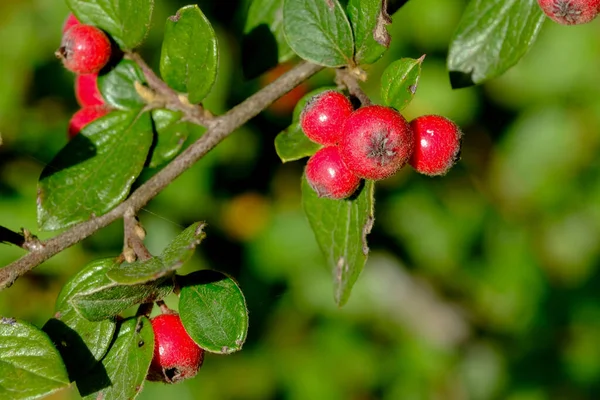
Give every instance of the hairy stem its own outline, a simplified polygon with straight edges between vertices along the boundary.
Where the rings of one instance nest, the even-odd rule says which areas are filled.
[[[134,191],[125,201],[107,213],[78,224],[61,234],[41,243],[37,250],[31,251],[19,259],[0,270],[0,290],[12,285],[16,279],[56,254],[88,237],[100,229],[120,218],[130,209],[137,212],[181,174],[189,168],[234,131],[266,108],[276,100],[324,67],[304,62],[289,71],[270,84],[248,98],[222,116],[211,119],[208,129],[204,135],[175,158],[164,168]],[[156,76],[144,63],[141,66],[151,87],[157,85]],[[180,105],[170,104],[188,116],[189,107],[180,102]],[[161,92],[169,90],[174,96],[180,96],[176,92],[162,86]],[[128,55],[137,62],[141,62],[139,57]]]

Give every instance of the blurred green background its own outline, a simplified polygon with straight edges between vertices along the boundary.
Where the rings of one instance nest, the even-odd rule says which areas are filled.
[[[408,169],[377,185],[376,222],[368,241],[373,251],[347,306],[339,310],[334,306],[330,276],[300,206],[300,178],[304,161],[281,165],[273,149],[273,137],[291,121],[287,106],[268,110],[243,127],[161,193],[140,214],[152,252],[159,252],[182,228],[199,219],[208,221],[207,239],[183,272],[209,267],[234,274],[247,296],[251,325],[244,351],[230,356],[208,356],[197,378],[176,386],[148,383],[139,399],[365,399],[496,399],[527,400],[600,398],[600,157],[600,22],[569,28],[547,21],[533,50],[509,73],[480,87],[452,91],[444,67],[448,44],[466,1],[422,0],[410,2],[394,15],[391,50],[370,69],[365,89],[377,103],[381,71],[394,59],[427,55],[416,98],[404,113],[408,119],[433,112],[454,119],[465,131],[462,160],[445,178],[425,178]],[[0,4],[0,130],[0,224],[15,230],[24,227],[36,232],[36,181],[43,167],[67,141],[66,125],[76,107],[72,77],[54,57],[67,9],[61,0],[3,0]],[[54,301],[64,281],[92,259],[119,254],[122,244],[122,223],[115,223],[82,243],[59,254],[0,294],[0,315],[29,320],[41,327],[53,314]],[[199,2],[218,32],[221,53],[218,81],[206,105],[220,114],[258,89],[265,78],[245,81],[240,65],[245,2]],[[157,0],[151,33],[141,53],[156,68],[164,20],[186,2]],[[0,265],[6,265],[24,253],[20,248],[0,246]],[[310,88],[332,83],[332,74],[324,72],[309,81]],[[75,388],[52,395],[52,399],[79,398]],[[54,235],[40,232],[41,239]]]

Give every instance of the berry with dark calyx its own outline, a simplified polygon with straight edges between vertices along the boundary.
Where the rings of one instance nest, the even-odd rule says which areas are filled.
[[[81,24],[79,20],[71,13],[70,12],[63,25],[63,26],[62,30],[63,34],[67,31],[73,26]]]
[[[80,74],[98,73],[109,61],[111,54],[111,44],[107,36],[99,29],[93,26],[80,24],[71,27],[64,35],[62,39],[61,46],[55,53],[58,58],[62,59],[63,65],[71,71]]]
[[[326,146],[331,145],[337,145],[341,137],[341,129],[344,123],[354,110],[349,99],[341,93],[333,90],[327,90],[312,97],[308,102],[302,112],[300,118],[301,127],[308,138],[315,142]]]
[[[410,159],[409,163],[417,172],[431,176],[444,175],[459,159],[460,153],[462,133],[459,127],[452,121],[442,116],[434,115],[425,115],[414,119],[410,123],[415,139],[415,149]]]
[[[82,108],[75,113],[72,117],[69,122],[68,131],[68,135],[71,140],[74,137],[86,126],[93,121],[102,117],[106,115],[110,110],[103,106],[97,106],[93,107],[86,107]]]
[[[537,0],[540,7],[547,16],[559,24],[568,25],[575,25],[588,23],[596,17],[600,11],[600,0]]]
[[[312,189],[321,197],[333,199],[343,199],[352,195],[359,186],[361,179],[352,172],[347,167],[343,162],[339,152],[338,147],[330,146],[318,150],[308,161],[305,172],[307,180]]]
[[[344,162],[348,168],[361,178],[376,180],[387,178],[394,174],[406,164],[414,149],[414,140],[411,128],[405,118],[392,108],[376,105],[362,107],[357,110],[349,117],[344,125],[342,138],[340,144],[340,153]]]
[[[182,323],[179,315],[175,313],[168,313],[159,315],[151,319],[155,340],[154,354],[146,380],[170,383],[176,383],[186,379],[194,377],[197,373],[203,362],[204,354],[204,350],[197,345],[190,337],[185,330]]]
[[[92,74],[87,74],[77,75],[75,81],[75,95],[79,106],[86,107],[103,105],[105,102],[99,90],[97,81],[98,77],[97,72]]]

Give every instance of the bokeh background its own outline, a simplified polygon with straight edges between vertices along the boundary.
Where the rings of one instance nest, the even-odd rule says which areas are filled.
[[[182,228],[199,219],[208,221],[207,238],[183,273],[206,267],[233,274],[246,294],[251,320],[248,340],[242,352],[229,356],[208,355],[198,378],[175,386],[147,383],[139,399],[347,399],[351,400],[444,399],[576,400],[600,398],[600,77],[600,21],[568,28],[547,21],[533,49],[518,65],[503,76],[479,87],[451,91],[445,67],[448,44],[466,1],[424,0],[410,2],[394,15],[391,50],[370,69],[365,89],[377,103],[381,71],[394,59],[427,55],[416,97],[404,113],[408,119],[431,112],[453,118],[465,131],[462,161],[443,178],[424,178],[408,168],[376,186],[376,223],[369,240],[372,253],[347,306],[338,310],[333,303],[331,279],[300,205],[300,178],[304,161],[281,165],[273,149],[273,138],[291,122],[290,104],[278,104],[243,127],[166,189],[140,213],[152,252],[159,252]],[[76,107],[72,75],[53,57],[68,10],[61,0],[4,0],[0,2],[0,135],[0,224],[15,230],[24,227],[36,232],[36,181],[42,169],[67,141],[66,125]],[[56,256],[0,294],[0,315],[25,319],[41,327],[53,314],[54,300],[65,281],[93,258],[118,255],[122,245],[122,223],[115,223],[88,239]],[[218,81],[206,104],[214,113],[222,113],[259,88],[269,78],[245,79],[240,64],[245,1],[216,2],[208,0],[199,3],[218,33],[221,54]],[[164,20],[185,2],[157,0],[152,29],[142,53],[156,68]],[[24,253],[19,248],[1,245],[0,265],[8,264]],[[322,72],[310,81],[307,89],[332,84],[332,74]],[[78,399],[76,388],[54,394],[51,399]],[[38,232],[42,239],[54,234]]]

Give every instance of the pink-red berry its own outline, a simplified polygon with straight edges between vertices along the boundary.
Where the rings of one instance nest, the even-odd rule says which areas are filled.
[[[109,111],[109,109],[103,106],[96,106],[94,107],[86,107],[82,108],[75,113],[72,117],[69,122],[68,131],[68,135],[71,140],[74,137],[86,126],[93,121],[102,117],[106,115]]]
[[[183,380],[194,377],[197,373],[203,362],[204,354],[204,350],[197,345],[191,338],[185,330],[178,314],[162,314],[150,319],[154,333],[154,340],[155,344],[153,357],[147,377],[148,380],[169,383],[176,383]]]
[[[419,173],[433,176],[445,174],[459,159],[462,134],[460,128],[452,121],[444,117],[436,115],[425,115],[417,118],[411,121],[410,125],[413,131],[415,138],[415,149],[409,161],[411,166]]]
[[[77,75],[75,81],[75,95],[78,102],[81,107],[87,107],[103,105],[105,102],[98,88],[98,73],[94,73],[90,74]]]
[[[341,137],[343,124],[353,111],[352,105],[348,98],[339,92],[331,90],[328,90],[316,95],[309,100],[302,112],[300,118],[301,127],[308,138],[317,143],[324,145],[337,145]]]
[[[352,195],[356,190],[361,182],[360,178],[350,171],[342,160],[338,148],[334,146],[319,149],[308,161],[305,172],[307,180],[314,191],[321,197],[333,199],[343,199]]]
[[[80,21],[71,13],[70,12],[63,25],[63,26],[62,30],[63,34],[67,31],[72,27],[80,24]]]
[[[591,21],[597,16],[600,11],[600,0],[538,0],[538,4],[546,15],[557,23],[565,25],[585,24]]]
[[[414,149],[414,139],[409,124],[403,116],[392,108],[376,105],[363,107],[353,112],[344,125],[342,138],[340,144],[340,153],[344,162],[348,168],[361,178],[376,180],[384,179],[394,174],[406,164]]]
[[[64,66],[71,71],[80,74],[85,74],[96,73],[108,63],[111,55],[111,44],[107,36],[99,29],[93,26],[80,24],[71,27],[64,35],[62,39],[61,46],[56,53],[57,57],[61,58]]]

